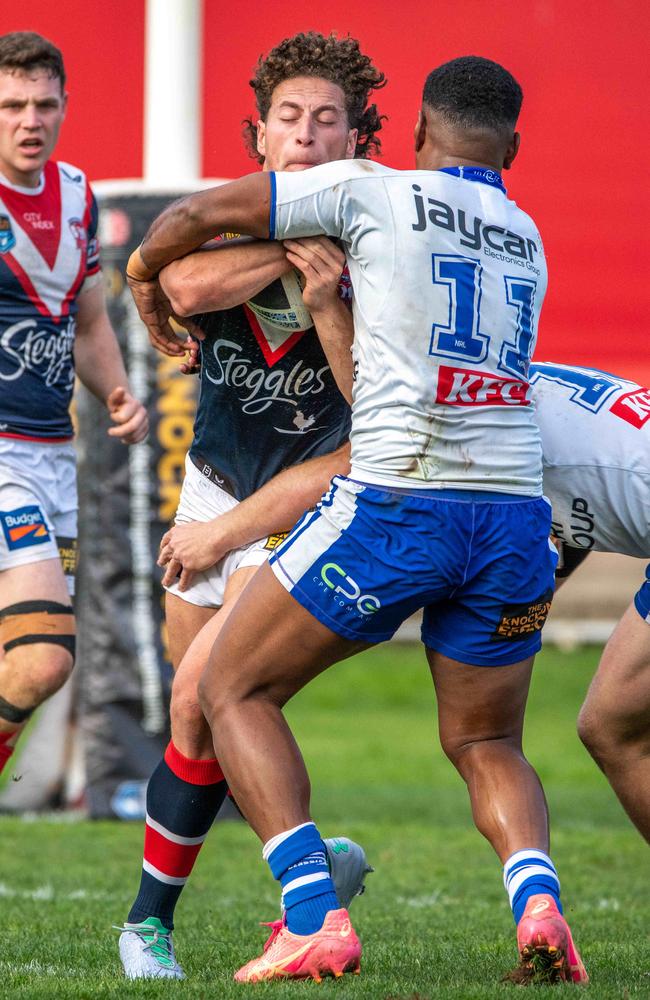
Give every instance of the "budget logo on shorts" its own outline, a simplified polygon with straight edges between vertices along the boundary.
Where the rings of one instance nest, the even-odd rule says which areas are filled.
[[[322,567],[320,577],[324,584],[333,591],[333,597],[338,599],[339,606],[344,606],[353,602],[358,612],[362,615],[370,615],[377,611],[381,606],[379,599],[372,594],[362,594],[359,586],[337,563],[329,562]]]
[[[491,637],[493,641],[498,640],[517,641],[529,638],[541,631],[546,620],[552,603],[553,591],[549,590],[538,598],[529,603],[514,605],[507,605],[502,608],[501,617]]]
[[[5,214],[0,214],[0,255],[10,251],[15,246],[16,240],[12,229],[10,217]]]
[[[0,520],[8,549],[14,550],[44,543],[50,541],[50,534],[44,520],[42,512],[38,506],[30,505],[10,511],[0,511]]]

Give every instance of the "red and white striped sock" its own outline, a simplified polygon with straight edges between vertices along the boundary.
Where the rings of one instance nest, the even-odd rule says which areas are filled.
[[[147,813],[142,874],[139,893],[129,913],[128,922],[138,923],[151,916],[155,916],[170,930],[173,926],[174,907],[191,872],[198,854],[217,813],[227,793],[227,784],[217,760],[194,760],[186,757],[170,742],[162,760],[151,776],[147,792]]]

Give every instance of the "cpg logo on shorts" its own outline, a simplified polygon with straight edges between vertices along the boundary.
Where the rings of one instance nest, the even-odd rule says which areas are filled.
[[[34,504],[9,511],[0,511],[0,520],[8,549],[13,550],[43,543],[50,541],[50,535],[40,508]]]
[[[347,606],[353,608],[361,615],[367,616],[376,612],[382,605],[376,596],[369,594],[362,594],[361,589],[354,579],[347,575],[344,569],[334,562],[327,562],[321,569],[319,585],[324,585],[332,591],[332,596],[341,607]]]

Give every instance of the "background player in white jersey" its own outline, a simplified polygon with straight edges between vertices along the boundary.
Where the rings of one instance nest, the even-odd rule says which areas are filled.
[[[561,581],[592,551],[615,552],[650,559],[650,390],[623,378],[591,369],[550,363],[531,365],[531,382],[542,439],[545,493],[553,506],[553,532],[561,547],[564,562],[557,575]],[[607,643],[579,717],[578,731],[585,744],[608,778],[621,803],[646,840],[650,841],[650,565],[648,575]]]
[[[338,974],[359,968],[360,946],[323,865],[321,837],[309,817],[309,784],[304,764],[281,711],[288,698],[333,662],[392,635],[404,617],[424,606],[423,637],[438,697],[440,740],[468,785],[475,821],[500,856],[517,926],[523,977],[543,964],[548,974],[580,981],[587,978],[559,905],[559,882],[548,852],[548,820],[543,791],[521,748],[523,717],[533,660],[552,595],[555,560],[549,547],[550,507],[542,497],[541,449],[526,379],[547,279],[540,237],[532,221],[507,198],[501,175],[517,154],[521,90],[507,70],[485,59],[466,57],[441,66],[427,77],[416,133],[416,172],[400,172],[368,163],[337,163],[302,173],[251,177],[193,196],[159,216],[129,264],[132,276],[147,279],[173,258],[201,244],[212,232],[227,229],[283,239],[325,232],[345,245],[354,292],[355,327],[351,478],[338,477],[316,512],[308,513],[245,589],[218,638],[199,690],[220,762],[237,799],[265,846],[264,853],[288,903],[287,922],[263,954],[236,973],[239,981]]]
[[[105,309],[96,235],[97,206],[85,176],[78,168],[50,160],[66,110],[65,76],[61,52],[48,41],[35,33],[17,32],[0,37],[0,642],[0,770],[7,763],[20,732],[34,709],[63,685],[73,667],[75,635],[73,608],[77,497],[69,406],[73,390],[75,369],[82,382],[106,405],[115,425],[108,433],[129,444],[141,440],[147,433],[147,415],[141,404],[131,396],[119,348]]]
[[[343,252],[324,236],[304,240],[299,247],[306,282],[302,299],[311,312],[300,319],[284,302],[283,275],[298,281],[281,243],[222,240],[218,248],[191,255],[165,269],[160,287],[149,288],[159,319],[153,330],[153,343],[168,354],[182,352],[167,325],[169,310],[192,315],[201,337],[200,396],[176,524],[163,538],[160,558],[165,565],[166,619],[175,674],[171,705],[171,742],[148,784],[144,856],[139,890],[120,941],[120,954],[128,978],[182,977],[171,943],[175,907],[202,843],[228,791],[215,757],[211,733],[198,703],[197,685],[217,633],[251,575],[307,507],[316,503],[334,472],[347,470],[350,412],[330,370],[313,324],[326,341],[352,342],[352,315],[341,295],[350,291]],[[260,118],[256,128],[249,122],[247,137],[264,170],[301,170],[342,157],[364,156],[378,148],[379,116],[368,95],[385,80],[354,39],[308,33],[285,39],[259,62],[253,81]],[[367,865],[362,849],[345,838],[326,843],[337,888],[348,898],[361,889]]]

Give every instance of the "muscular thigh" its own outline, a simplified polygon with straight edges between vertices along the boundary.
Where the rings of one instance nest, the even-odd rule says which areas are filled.
[[[182,690],[184,697],[189,697],[191,691],[195,697],[198,680],[206,666],[212,648],[217,637],[234,606],[241,592],[255,572],[256,568],[252,567],[236,571],[229,580],[226,586],[224,605],[218,609],[199,608],[194,610],[211,613],[201,625],[199,614],[192,619],[191,615],[186,616],[184,637],[187,641],[176,671],[173,690],[176,699]],[[168,600],[184,604],[181,600],[168,594]],[[192,633],[190,629],[198,624],[200,628]],[[193,605],[185,605],[191,609]],[[179,609],[182,615],[184,609]]]
[[[283,704],[307,683],[333,663],[346,658],[369,645],[361,641],[352,641],[337,635],[315,618],[290,595],[276,578],[267,562],[257,570],[230,612],[214,643],[204,681],[205,689],[211,697],[218,693],[228,698],[244,698],[253,693],[263,692],[279,704]]]
[[[219,609],[212,607],[204,607],[190,603],[168,591],[165,596],[165,615],[169,649],[173,668],[177,672],[184,657],[192,643],[206,625],[212,620]]]
[[[640,726],[646,730],[650,729],[650,623],[642,618],[633,604],[626,611],[606,645],[585,702],[585,710],[591,711],[596,720],[609,721],[618,719],[623,733],[629,729]]]
[[[497,739],[505,737],[520,737],[534,657],[510,665],[486,667],[471,665],[454,660],[432,649],[427,649],[427,656],[437,695],[440,736],[443,743],[460,746],[481,740]]]
[[[13,604],[36,600],[49,600],[67,605],[71,603],[63,570],[59,557],[14,567],[0,571],[0,610]]]

